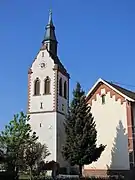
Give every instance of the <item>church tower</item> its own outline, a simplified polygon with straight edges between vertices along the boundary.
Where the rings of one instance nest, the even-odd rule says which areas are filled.
[[[60,163],[61,167],[64,166],[64,161],[61,152],[65,134],[63,124],[64,121],[68,112],[69,98],[69,75],[64,67],[61,62],[57,55],[57,47],[58,43],[55,34],[55,28],[53,24],[52,16],[52,12],[50,10],[49,17],[49,21],[46,27],[46,31],[42,43],[41,47],[28,72],[28,115],[30,115],[30,123],[32,127],[33,131],[35,131],[39,137],[39,141],[43,144],[46,144],[51,154],[45,159],[48,161],[54,160]]]

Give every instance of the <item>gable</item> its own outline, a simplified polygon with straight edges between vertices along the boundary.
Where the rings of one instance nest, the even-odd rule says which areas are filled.
[[[92,101],[94,100],[95,102],[97,99],[97,95],[102,96],[102,95],[106,95],[108,93],[110,94],[110,98],[115,97],[116,102],[118,100],[120,100],[121,103],[125,102],[126,100],[123,96],[108,86],[102,82],[99,82],[93,90],[86,98],[87,102],[92,105]]]
[[[112,91],[119,95],[125,99],[132,102],[135,102],[135,92],[133,92],[127,89],[121,87],[117,85],[110,82],[104,80],[100,78],[98,80],[90,90],[86,96],[86,100],[89,101],[87,100],[91,98],[91,97],[101,84],[107,85],[106,86],[108,90],[109,87],[110,91],[111,93]]]
[[[32,69],[34,68],[35,69],[40,66],[40,63],[45,62],[48,64],[49,68],[51,67],[52,68],[54,69],[52,70],[56,69],[62,73],[64,75],[69,78],[70,78],[70,77],[67,71],[63,65],[58,57],[59,56],[54,56],[50,51],[49,52],[47,48],[44,44],[40,49],[39,52],[38,52],[36,57],[32,63],[31,67],[29,69],[33,70]],[[42,57],[42,53],[44,53],[44,57]]]
[[[32,67],[31,68],[35,70],[36,69],[38,68],[39,70],[41,63],[45,63],[46,67],[45,70],[47,67],[51,68],[49,67],[53,68],[54,66],[54,61],[53,60],[49,55],[48,51],[46,49],[44,50],[40,50],[37,55],[35,59],[32,64]]]

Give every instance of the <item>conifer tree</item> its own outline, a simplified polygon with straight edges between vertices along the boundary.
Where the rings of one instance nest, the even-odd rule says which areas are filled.
[[[85,165],[91,164],[93,161],[97,161],[101,154],[104,150],[105,146],[101,144],[98,148],[96,143],[97,139],[97,136],[96,125],[91,113],[91,107],[86,103],[86,99],[85,92],[81,89],[81,85],[77,82],[76,88],[73,92],[73,99],[70,106],[69,113],[69,114],[65,123],[66,141],[62,152],[65,159],[66,160],[72,165],[78,165],[79,167],[80,176],[82,176],[82,167]]]

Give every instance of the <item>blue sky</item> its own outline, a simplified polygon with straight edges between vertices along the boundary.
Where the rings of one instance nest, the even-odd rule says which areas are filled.
[[[71,76],[70,85],[70,93],[78,80],[86,92],[87,92],[99,77],[101,77],[107,80],[133,85],[132,87],[125,86],[135,91],[135,10],[135,0],[87,0],[84,1],[80,0],[40,0],[36,1],[30,0],[24,0],[20,1],[16,0],[6,0],[0,2],[0,75],[1,79],[0,98],[1,102],[0,109],[0,129],[2,129],[7,122],[12,119],[14,113],[16,113],[22,110],[26,112],[27,104],[27,71],[38,51],[39,50],[44,33],[44,28],[48,21],[48,14],[50,6],[50,1],[52,1],[53,16],[53,20],[56,27],[56,33],[59,44],[59,57],[67,69]]]

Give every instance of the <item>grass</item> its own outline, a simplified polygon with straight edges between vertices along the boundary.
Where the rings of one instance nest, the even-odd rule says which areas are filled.
[[[29,180],[30,178],[31,177],[27,174],[20,174],[19,179],[22,180]]]

